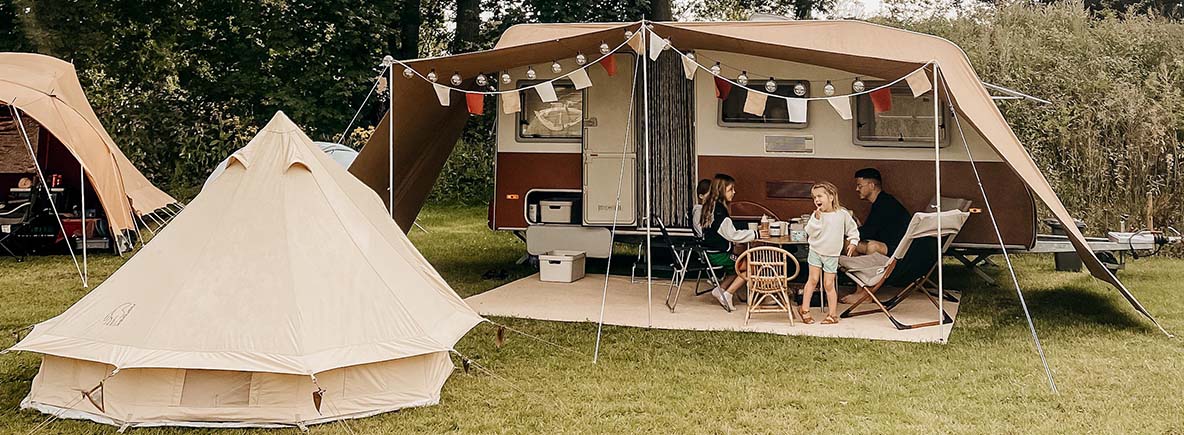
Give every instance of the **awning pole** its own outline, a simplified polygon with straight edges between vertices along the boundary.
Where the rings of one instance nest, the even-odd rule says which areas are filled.
[[[382,64],[386,68],[388,75],[388,82],[387,89],[389,106],[388,111],[388,199],[389,215],[394,219],[394,160],[393,138],[394,134],[393,115],[394,109],[393,93],[394,79],[393,57],[389,55],[384,57]]]
[[[648,44],[648,39],[653,37],[649,30],[648,20],[642,19],[641,46],[646,48],[642,56],[643,68],[643,115],[645,119],[644,125],[645,167],[645,178],[646,188],[645,192],[646,210],[646,216],[645,221],[646,227],[647,307],[647,326],[652,328],[652,257],[651,247],[653,219],[651,207],[652,195],[650,136],[651,131],[648,92],[649,84],[648,80],[649,50],[653,49]]]
[[[86,182],[85,171],[81,162],[79,162],[79,166],[81,201],[80,210],[82,242],[83,266],[83,271],[82,275],[84,288],[88,288],[88,279],[87,244],[86,209],[86,193],[85,188]],[[116,249],[120,249],[117,244]],[[69,242],[67,237],[67,244]]]
[[[934,140],[935,164],[936,203],[937,215],[937,235],[936,239],[938,283],[938,313],[938,342],[945,342],[945,335],[943,331],[944,311],[944,285],[943,276],[944,264],[942,256],[943,252],[941,215],[942,211],[941,204],[942,195],[941,188],[940,149],[940,110],[938,94],[939,81],[938,76],[940,71],[937,62],[933,61],[932,67],[933,75],[933,86]]]

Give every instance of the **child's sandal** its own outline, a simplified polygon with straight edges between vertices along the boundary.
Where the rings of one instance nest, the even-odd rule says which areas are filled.
[[[804,324],[813,324],[815,321],[808,310],[800,310],[799,312],[801,319]]]
[[[838,319],[834,316],[829,314],[821,321],[821,324],[834,324],[838,323]]]

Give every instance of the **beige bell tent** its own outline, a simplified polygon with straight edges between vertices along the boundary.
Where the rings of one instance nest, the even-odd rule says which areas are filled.
[[[44,354],[42,365],[22,406],[49,413],[119,425],[246,426],[302,425],[366,416],[402,408],[435,404],[453,367],[448,353],[462,336],[483,319],[462,301],[390,219],[376,195],[323,153],[282,111],[244,148],[234,154],[227,169],[139,253],[93,291],[62,314],[39,324],[12,349]]]
[[[53,135],[82,166],[89,182],[99,198],[113,233],[120,234],[126,231],[134,231],[136,227],[133,215],[143,216],[178,203],[175,199],[154,186],[135,167],[121,151],[103,127],[90,105],[80,84],[73,65],[52,57],[29,53],[0,53],[0,105],[15,107]]]
[[[927,65],[939,65],[942,93],[947,92],[959,119],[989,146],[1032,194],[1046,205],[1068,233],[1068,238],[1093,276],[1114,286],[1137,311],[1159,326],[1137,299],[1091,252],[1083,235],[1072,222],[1072,217],[1001,114],[964,53],[956,44],[935,36],[858,21],[822,21],[726,22],[648,22],[654,35],[671,40],[671,45],[685,51],[703,50],[795,62],[837,70],[855,76],[889,78],[902,77]],[[468,116],[463,99],[453,92],[453,105],[440,105],[434,86],[421,80],[397,80],[392,83],[392,116],[385,116],[349,170],[387,200],[390,187],[397,221],[406,229],[422,206],[443,165],[460,136]],[[517,25],[507,30],[492,50],[405,62],[414,71],[435,71],[445,77],[454,73],[467,80],[461,87],[475,90],[471,77],[533,65],[541,69],[557,59],[566,59],[578,52],[587,54],[591,62],[603,43],[613,47],[625,40],[626,32],[638,32],[642,22],[626,23],[566,23]],[[509,211],[521,215],[522,206]]]

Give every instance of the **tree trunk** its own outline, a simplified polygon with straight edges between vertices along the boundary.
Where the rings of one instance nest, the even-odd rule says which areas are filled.
[[[651,13],[649,18],[654,21],[673,21],[672,10],[672,0],[653,0]]]
[[[398,13],[399,17],[399,44],[393,52],[395,57],[402,60],[407,60],[419,58],[420,28],[422,23],[421,0],[403,0],[402,5]]]
[[[480,33],[480,20],[479,18],[480,6],[479,0],[456,0],[456,30],[454,38],[450,47],[452,54],[457,54],[476,50],[478,48]]]

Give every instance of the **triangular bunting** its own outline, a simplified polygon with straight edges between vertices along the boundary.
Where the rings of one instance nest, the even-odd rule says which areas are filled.
[[[685,54],[682,58],[682,63],[684,72],[684,76],[689,80],[693,80],[697,69],[697,65],[695,61],[687,56]]]
[[[666,41],[662,38],[652,34],[649,34],[649,56],[651,60],[655,61],[657,60],[666,44]]]
[[[605,57],[599,62],[601,66],[605,69],[607,74],[611,77],[615,75],[617,71],[615,59],[615,54],[613,55],[609,55]]]
[[[628,44],[638,55],[645,55],[645,50],[643,38],[641,32],[637,32],[629,39]]]
[[[593,85],[584,68],[574,70],[568,77],[572,82],[575,88],[575,89],[579,90],[587,88]]]
[[[513,91],[502,94],[501,98],[502,104],[502,112],[507,115],[517,113],[521,110],[521,103],[519,93],[519,91]]]
[[[906,77],[906,81],[912,91],[914,98],[918,97],[932,90],[932,84],[929,79],[924,70],[918,70]]]
[[[468,112],[473,115],[482,115],[484,108],[484,94],[474,93],[465,93]]]
[[[727,99],[732,89],[732,84],[726,80],[719,77],[714,77],[713,76],[716,90],[716,96],[718,99],[725,100]]]
[[[840,117],[844,120],[852,120],[852,115],[850,101],[850,97],[846,96],[836,97],[828,98],[827,100]]]
[[[891,96],[892,98],[891,90],[887,87],[872,92],[869,94],[873,104],[875,113],[883,113],[891,110],[892,104]]]
[[[438,84],[433,84],[436,94],[441,105],[446,107],[450,105],[450,90],[448,87]]]
[[[558,100],[556,92],[551,82],[547,81],[539,84],[534,87],[536,91],[540,97],[541,101],[546,102],[554,102]]]
[[[746,94],[746,99],[743,108],[743,112],[757,116],[764,116],[764,114],[767,102],[767,95],[753,91],[748,91]]]
[[[788,98],[787,103],[789,114],[789,121],[795,123],[807,123],[807,105],[808,101],[806,99],[798,98]]]

